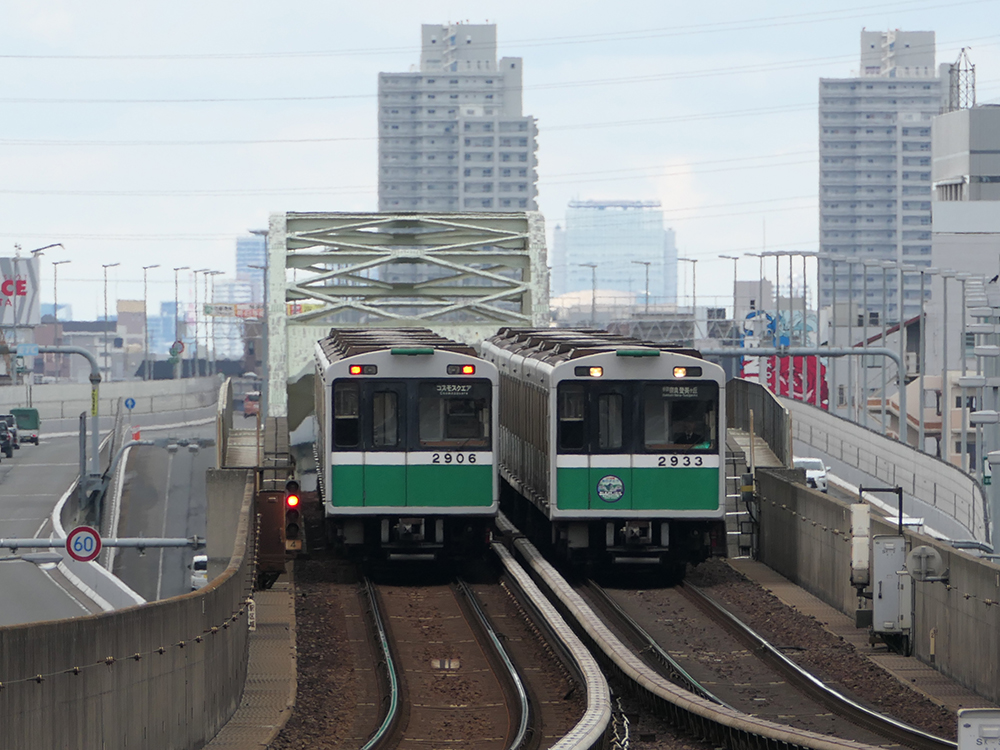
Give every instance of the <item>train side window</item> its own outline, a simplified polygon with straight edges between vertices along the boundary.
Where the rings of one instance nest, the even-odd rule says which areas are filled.
[[[399,445],[399,421],[397,392],[392,391],[380,391],[372,393],[373,424],[372,441],[374,447],[378,448],[395,447]]]
[[[623,398],[621,394],[602,394],[598,396],[599,446],[600,450],[610,450],[622,448],[623,422]]]
[[[359,388],[357,383],[349,382],[338,382],[334,384],[333,397],[333,443],[335,448],[355,448],[359,446],[360,436]]]
[[[586,393],[583,384],[564,383],[560,385],[558,395],[558,434],[559,450],[563,452],[581,451],[586,448],[587,437],[585,413],[586,409]]]

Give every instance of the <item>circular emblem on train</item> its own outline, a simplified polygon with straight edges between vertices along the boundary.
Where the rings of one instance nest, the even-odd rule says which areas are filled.
[[[624,485],[622,481],[619,477],[612,475],[607,475],[600,479],[597,485],[597,494],[604,502],[613,503],[621,499],[624,493]]]

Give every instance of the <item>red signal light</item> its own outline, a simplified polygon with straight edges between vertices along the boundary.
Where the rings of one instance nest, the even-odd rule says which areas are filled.
[[[362,365],[350,365],[349,371],[351,375],[358,375],[362,374]]]
[[[475,365],[462,365],[462,374],[467,375],[471,375],[475,373]]]
[[[290,494],[286,496],[286,505],[290,508],[294,508],[300,505],[300,499],[298,495],[294,494]]]

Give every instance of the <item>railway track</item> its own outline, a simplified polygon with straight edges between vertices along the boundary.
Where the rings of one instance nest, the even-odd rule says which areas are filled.
[[[371,586],[382,621],[383,643],[389,646],[389,704],[386,718],[366,748],[427,748],[447,737],[450,747],[501,750],[520,747],[526,735],[529,708],[524,684],[467,585],[459,580],[450,585],[410,586],[380,584]]]
[[[621,599],[612,604],[589,586],[586,598],[565,581],[525,538],[503,518],[498,522],[528,569],[589,646],[606,671],[675,726],[704,739],[729,748],[809,748],[813,750],[838,750],[881,747],[905,747],[917,750],[954,750],[955,744],[858,706],[839,701],[838,716],[833,716],[834,695],[819,696],[820,681],[810,677],[773,672],[779,662],[788,662],[777,649],[768,649],[757,639],[744,643],[732,640],[727,652],[721,637],[736,637],[722,628],[737,630],[735,617],[712,609],[705,599],[685,599],[683,605],[688,612],[700,611],[702,623],[690,626],[695,632],[715,617],[719,644],[714,653],[695,653],[690,642],[667,660],[662,653],[672,651],[668,645],[656,650],[651,644],[660,638],[643,626],[660,619],[670,621],[680,601],[648,614],[645,622],[626,622]],[[766,651],[770,678],[762,683],[763,672],[746,671],[741,663],[756,651]],[[809,683],[809,708],[792,711],[806,699],[796,686],[801,682]],[[781,694],[794,692],[797,698],[779,699]],[[740,629],[742,638],[751,638],[746,629]]]
[[[591,581],[579,589],[586,598],[594,602],[610,626],[624,634],[637,654],[675,684],[733,709],[801,729],[878,746],[886,745],[928,750],[954,748],[954,744],[862,706],[812,676],[699,589],[690,585],[656,591],[656,609],[640,602],[634,591],[609,592]],[[658,616],[665,609],[670,617]]]
[[[546,605],[541,594],[524,591],[527,575],[520,571],[520,579],[509,571],[498,581],[470,584],[458,579],[447,585],[395,585],[365,581],[380,664],[381,713],[379,726],[362,749],[448,747],[481,750],[541,750],[562,744],[566,737],[576,738],[569,746],[584,750],[598,746],[607,728],[607,688],[596,664],[588,657],[591,666],[579,666],[585,648],[566,642],[576,638],[554,612],[541,612]]]

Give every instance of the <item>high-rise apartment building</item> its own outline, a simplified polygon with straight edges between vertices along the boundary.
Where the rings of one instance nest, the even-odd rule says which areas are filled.
[[[905,276],[904,298],[900,307],[896,271],[876,267],[880,260],[927,266],[931,263],[931,120],[940,113],[947,88],[935,68],[935,32],[895,32],[862,32],[860,76],[846,79],[819,79],[820,251],[825,257],[821,259],[820,305],[832,305],[835,267],[837,304],[847,302],[849,286],[853,287],[853,302],[873,313],[881,313],[885,302],[887,320],[894,322],[920,313],[919,274]],[[883,273],[888,274],[886,301],[882,296]],[[868,299],[862,299],[865,275],[868,282]]]
[[[496,25],[452,25],[423,25],[420,67],[418,72],[380,73],[378,86],[379,174],[379,211],[514,211],[537,210],[536,127],[534,117],[522,115],[522,58],[496,58]]]
[[[596,287],[603,291],[618,291],[633,295],[636,300],[644,300],[646,292],[646,269],[649,275],[649,295],[652,303],[673,303],[676,297],[677,257],[674,230],[664,228],[663,212],[659,201],[610,201],[580,200],[570,202],[567,209],[565,227],[556,225],[553,239],[551,283],[553,296],[580,291],[590,292],[596,276]]]

